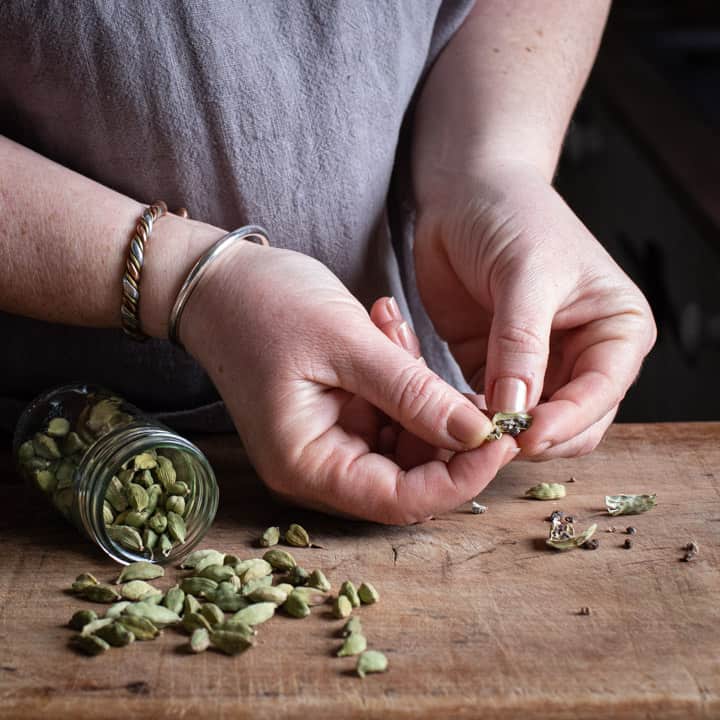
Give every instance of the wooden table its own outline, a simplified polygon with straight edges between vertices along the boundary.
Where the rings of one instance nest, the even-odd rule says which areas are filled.
[[[140,643],[93,658],[80,657],[66,647],[71,632],[63,625],[80,602],[62,592],[81,570],[110,580],[117,569],[86,541],[47,510],[29,506],[25,492],[11,473],[8,454],[1,457],[0,508],[0,717],[5,718],[288,718],[471,718],[720,718],[720,424],[615,425],[604,443],[591,457],[543,464],[513,463],[481,496],[488,513],[474,516],[467,507],[422,525],[405,528],[385,527],[330,518],[276,504],[243,464],[237,441],[227,437],[199,441],[217,470],[221,485],[221,510],[205,544],[250,557],[252,540],[268,525],[300,521],[325,548],[296,551],[303,566],[324,568],[335,586],[347,578],[372,581],[383,595],[379,604],[359,610],[370,646],[384,651],[390,662],[389,673],[360,679],[353,674],[354,660],[336,657],[338,622],[322,607],[304,621],[278,616],[259,629],[259,646],[234,659],[210,651],[193,657],[183,650],[187,638],[170,629],[155,643]],[[559,553],[545,548],[548,513],[556,507],[575,515],[580,528],[598,522],[599,550]],[[658,492],[658,507],[640,516],[612,518],[603,511],[605,493]],[[539,481],[565,481],[575,475],[564,501],[543,503],[522,498],[525,488]],[[684,544],[695,539],[701,554],[695,562],[682,562]],[[622,549],[627,525],[637,527],[633,549]],[[589,617],[578,614],[582,605],[592,609]]]

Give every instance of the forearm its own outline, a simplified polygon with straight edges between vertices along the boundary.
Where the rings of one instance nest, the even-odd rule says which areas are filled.
[[[568,123],[597,51],[609,4],[607,0],[478,0],[476,6],[431,70],[418,104],[413,141],[413,177],[416,196],[421,206],[430,194],[452,185],[459,176],[479,177],[488,163],[522,161],[536,167],[548,180],[552,178]]]
[[[99,327],[120,326],[121,279],[133,229],[144,208],[143,204],[86,178],[0,136],[0,310],[52,322]],[[150,335],[166,336],[169,310],[182,279],[194,260],[221,231],[170,215],[158,220],[148,244],[141,279],[140,319],[142,329]]]

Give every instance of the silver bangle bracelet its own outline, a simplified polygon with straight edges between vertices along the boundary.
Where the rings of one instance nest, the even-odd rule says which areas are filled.
[[[249,241],[265,246],[269,246],[268,234],[264,229],[258,226],[244,226],[225,235],[212,245],[197,261],[189,273],[179,291],[170,314],[168,334],[169,340],[174,344],[182,348],[183,346],[179,338],[179,326],[183,311],[190,297],[211,264],[215,260],[226,250],[240,241]]]

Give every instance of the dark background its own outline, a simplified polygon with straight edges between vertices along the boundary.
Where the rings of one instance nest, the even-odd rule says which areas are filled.
[[[658,341],[635,385],[630,389],[617,418],[622,421],[720,420],[720,1],[671,2],[628,0],[615,2],[597,61],[571,124],[555,184],[568,203],[648,297],[658,325]]]

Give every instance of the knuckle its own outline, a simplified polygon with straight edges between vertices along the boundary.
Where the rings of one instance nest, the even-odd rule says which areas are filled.
[[[545,354],[547,342],[534,328],[527,324],[515,323],[507,324],[500,329],[495,339],[497,348],[504,354],[513,355],[540,355]]]
[[[441,391],[439,378],[418,363],[417,365],[410,365],[402,370],[396,382],[396,405],[400,410],[402,421],[414,421],[424,414],[429,406],[436,402],[436,398]]]

